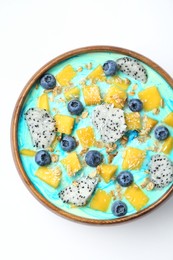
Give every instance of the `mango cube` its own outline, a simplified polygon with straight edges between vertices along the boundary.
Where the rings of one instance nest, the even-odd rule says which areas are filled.
[[[108,90],[107,94],[105,95],[105,99],[104,101],[109,104],[113,104],[115,106],[113,107],[119,108],[123,108],[125,104],[127,97],[127,95],[125,91],[116,86],[111,86]]]
[[[53,168],[49,168],[45,166],[42,166],[38,168],[35,174],[38,178],[45,182],[49,185],[53,187],[53,188],[57,188],[60,182],[61,178],[61,171],[59,167]]]
[[[152,87],[147,88],[139,92],[138,95],[143,104],[143,106],[144,110],[149,111],[154,110],[152,109],[156,109],[160,107],[162,103],[162,98],[156,86],[152,86]]]
[[[129,147],[125,150],[125,151],[123,155],[123,159],[122,168],[124,170],[137,170],[141,168],[143,162],[145,157],[145,153],[144,151],[137,148]]]
[[[126,190],[124,194],[125,197],[134,208],[138,211],[140,210],[148,203],[149,199],[145,193],[135,184],[134,184],[130,186],[126,189]]]
[[[153,129],[158,122],[158,121],[147,116],[145,116],[143,122],[144,124],[143,129],[148,133]]]
[[[130,80],[126,78],[127,79],[121,79],[120,77],[116,75],[116,76],[111,77],[109,80],[109,81],[111,84],[116,86],[125,90],[127,90],[130,84],[131,84]]]
[[[112,179],[115,174],[116,170],[117,170],[118,166],[109,164],[103,164],[99,166],[99,170],[98,172],[107,184],[108,183],[109,183],[111,179]]]
[[[61,160],[61,162],[64,166],[66,169],[69,176],[72,176],[82,168],[80,162],[76,153],[77,152],[72,152],[68,154],[66,158],[65,156],[65,158]]]
[[[168,154],[172,151],[173,147],[173,137],[171,136],[169,136],[163,143],[161,150],[161,152],[166,153],[164,154]]]
[[[23,155],[27,156],[31,156],[31,157],[36,155],[36,151],[35,151],[28,149],[22,149],[21,151],[20,149],[20,154]]]
[[[86,148],[93,146],[95,141],[94,131],[92,127],[88,127],[84,128],[81,128],[76,131],[77,135],[82,146]]]
[[[163,122],[172,127],[173,127],[173,112],[170,113],[165,117]]]
[[[58,130],[58,132],[66,134],[71,134],[74,124],[75,120],[73,117],[59,114],[56,114],[54,118],[56,122],[56,126]]]
[[[92,208],[92,209],[101,211],[105,212],[107,211],[111,201],[112,196],[103,190],[99,189],[98,189],[93,197],[91,202],[90,204],[90,208]]]
[[[84,86],[83,89],[84,100],[86,105],[95,105],[100,104],[101,100],[100,91],[98,86],[94,85],[90,86]]]
[[[64,67],[56,76],[57,77],[55,77],[58,82],[61,86],[68,86],[71,80],[75,77],[77,73],[76,72],[71,65],[68,65]]]
[[[106,79],[104,72],[101,65],[99,65],[86,77],[92,81],[96,80],[97,82],[97,80],[101,81],[105,81]]]
[[[141,128],[141,123],[140,114],[137,112],[131,112],[133,113],[129,113],[125,114],[125,119],[128,131],[129,130],[137,130]]]
[[[49,104],[48,95],[45,93],[43,93],[38,99],[38,105],[37,103],[38,108],[45,109],[48,111],[49,111],[50,107],[49,109]]]
[[[70,88],[64,91],[64,95],[66,99],[66,100],[70,101],[69,100],[75,99],[79,97],[80,91],[77,87],[74,87]]]

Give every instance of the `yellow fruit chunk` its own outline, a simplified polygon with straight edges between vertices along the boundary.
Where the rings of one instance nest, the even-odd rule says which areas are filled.
[[[109,104],[113,104],[116,108],[123,108],[126,100],[127,99],[127,95],[125,91],[116,86],[111,86],[108,90],[107,95],[106,93],[105,99],[104,101]]]
[[[140,114],[137,112],[131,112],[133,113],[129,113],[125,114],[125,119],[128,131],[129,130],[137,130],[141,128],[141,123]]]
[[[125,197],[134,208],[138,211],[140,210],[148,203],[149,199],[145,193],[135,184],[134,184],[130,186],[126,189],[126,190],[124,194]]]
[[[162,146],[161,151],[162,152],[166,154],[168,154],[172,151],[173,147],[173,137],[169,136],[164,142]]]
[[[143,129],[148,133],[151,131],[158,122],[158,121],[147,116],[145,116],[143,120]]]
[[[62,69],[56,76],[57,77],[55,77],[58,82],[61,86],[68,86],[71,80],[75,77],[77,73],[76,72],[71,65],[68,65]]]
[[[99,173],[106,183],[110,182],[110,181],[113,177],[114,176],[116,171],[118,167],[117,165],[105,164],[101,165],[100,165],[98,169],[99,169],[98,173]]]
[[[130,80],[126,78],[127,79],[122,79],[118,76],[114,76],[110,78],[109,81],[112,85],[116,85],[116,86],[121,88],[125,90],[127,90],[130,84],[131,84]]]
[[[87,148],[94,145],[95,140],[94,131],[92,127],[87,127],[85,128],[81,128],[76,131],[78,137],[80,142],[83,147]]]
[[[21,151],[20,149],[20,154],[27,156],[35,156],[36,155],[36,151],[35,151],[28,149],[22,149]]]
[[[100,91],[98,86],[94,85],[90,86],[84,86],[83,89],[84,100],[86,105],[95,105],[100,104],[101,100]]]
[[[54,116],[54,118],[56,122],[56,126],[58,130],[58,132],[66,134],[71,134],[74,124],[75,119],[72,117],[64,115],[58,114]]]
[[[158,87],[153,86],[148,88],[147,88],[139,92],[138,95],[143,104],[144,110],[149,111],[151,111],[152,110],[160,107],[162,102],[162,98],[157,88]]]
[[[45,182],[49,185],[53,187],[53,188],[57,188],[60,182],[61,178],[61,171],[59,167],[53,168],[49,168],[45,166],[40,166],[42,167],[39,167],[35,174],[38,178]]]
[[[169,113],[164,119],[163,122],[172,127],[173,127],[173,112]]]
[[[65,156],[65,158],[61,160],[61,162],[64,166],[66,169],[69,176],[72,176],[82,168],[80,162],[76,153],[77,152],[72,152],[68,154],[66,158]]]
[[[38,105],[37,103],[38,108],[45,109],[48,111],[49,111],[49,104],[48,95],[45,93],[43,93],[38,99]]]
[[[92,81],[94,80],[98,81],[97,80],[101,81],[105,81],[106,78],[103,70],[101,65],[99,65],[86,77]]]
[[[99,189],[98,189],[93,197],[93,198],[90,204],[90,208],[92,208],[92,209],[101,211],[106,212],[110,204],[112,196],[103,190]]]
[[[145,157],[145,153],[144,151],[137,148],[129,147],[125,150],[125,151],[123,155],[123,159],[122,168],[124,170],[136,170],[141,168],[143,162]]]
[[[69,100],[78,98],[80,93],[80,91],[77,87],[74,87],[70,88],[64,91],[64,95],[66,99],[66,100],[70,101]]]

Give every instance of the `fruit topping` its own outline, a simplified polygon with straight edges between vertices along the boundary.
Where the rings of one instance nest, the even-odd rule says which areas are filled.
[[[103,190],[99,189],[98,189],[94,195],[92,199],[90,204],[90,208],[92,208],[92,209],[101,211],[106,212],[108,209],[112,198],[111,194],[110,194]]]
[[[61,178],[61,171],[59,167],[51,168],[49,168],[45,166],[42,166],[38,168],[35,174],[38,178],[45,182],[49,185],[53,187],[53,188],[57,188],[59,185]]]
[[[65,158],[61,160],[62,165],[63,164],[67,171],[67,174],[70,176],[72,176],[82,168],[81,164],[76,153],[77,152],[72,152],[68,154]]]
[[[141,121],[140,114],[137,112],[132,112],[130,113],[126,113],[125,116],[125,121],[127,126],[127,130],[137,130],[141,129]]]
[[[38,108],[47,110],[48,112],[50,108],[49,106],[49,102],[47,93],[43,93],[38,99],[38,105],[37,103]]]
[[[169,131],[167,127],[161,125],[155,128],[157,129],[154,130],[155,136],[155,138],[159,140],[160,141],[167,139],[169,135]]]
[[[54,115],[56,116],[54,117],[56,122],[56,125],[58,132],[63,133],[69,135],[70,135],[73,129],[74,124],[75,120],[73,117],[65,115],[60,114],[56,114],[58,115]]]
[[[149,163],[149,172],[151,181],[153,182],[156,188],[162,188],[166,186],[171,182],[173,181],[173,166],[171,161],[164,155],[157,154],[153,156],[152,157]]]
[[[89,165],[91,167],[96,167],[100,164],[101,164],[103,160],[103,156],[99,151],[95,150],[91,150],[87,152],[85,158],[85,160],[88,166]]]
[[[83,93],[85,104],[89,106],[91,105],[95,105],[100,104],[101,100],[100,91],[98,86],[96,85],[92,85],[90,86],[84,86],[83,89]]]
[[[118,87],[113,85],[114,86],[111,86],[108,90],[107,94],[106,94],[104,99],[105,103],[112,104],[115,106],[113,107],[119,108],[123,108],[125,104],[127,97],[126,91]]]
[[[170,113],[165,117],[163,122],[172,127],[173,127],[173,112]]]
[[[116,61],[119,70],[135,79],[141,81],[142,83],[146,83],[148,77],[147,74],[146,70],[142,64],[138,61],[137,60],[130,57],[124,57],[119,59]]]
[[[171,136],[169,136],[163,143],[161,150],[161,152],[166,153],[164,154],[168,154],[172,151],[173,147],[173,137]]]
[[[124,152],[123,156],[123,160],[122,169],[125,170],[136,170],[140,169],[145,158],[145,151],[138,149],[139,148],[128,147]]]
[[[60,144],[62,149],[67,152],[70,152],[76,148],[77,144],[75,138],[74,138],[71,136],[70,136],[66,135],[68,136],[63,136],[63,138],[61,140]]]
[[[30,133],[34,147],[35,147],[39,149],[44,149],[49,147],[53,141],[55,137],[55,130],[56,132],[55,122],[54,120],[48,112],[42,109],[38,108],[31,108],[25,113],[25,117]]]
[[[138,211],[140,210],[148,203],[149,199],[147,195],[135,184],[132,184],[132,185],[128,187],[125,191],[124,195],[125,197],[134,208]]]
[[[124,202],[120,201],[115,201],[112,205],[111,209],[113,214],[118,217],[120,217],[126,215],[127,211],[127,206]]]
[[[117,177],[117,179],[116,179],[120,186],[121,185],[123,187],[127,187],[131,185],[132,184],[134,179],[132,174],[130,173],[132,172],[127,171],[123,171],[119,173]]]
[[[86,127],[84,128],[79,128],[76,132],[79,139],[80,144],[85,148],[87,148],[94,145],[95,141],[94,131],[92,127]]]
[[[101,136],[101,138],[105,143],[109,143],[114,142],[121,138],[124,134],[126,130],[126,126],[125,121],[124,114],[123,110],[112,107],[114,106],[108,105],[98,105],[94,110],[92,114],[92,121],[94,125],[97,129]]]
[[[51,74],[50,73],[46,73],[40,80],[40,85],[45,89],[50,90],[48,89],[53,89],[56,85],[56,81],[55,77]]]
[[[107,164],[103,164],[97,167],[100,167],[97,169],[99,174],[100,174],[100,175],[104,180],[107,183],[109,183],[114,176],[115,178],[115,173],[117,170],[118,166],[116,165]]]
[[[112,76],[116,74],[117,70],[117,66],[116,62],[112,60],[110,60],[106,61],[103,65],[103,69],[106,76]]]
[[[90,198],[95,189],[96,186],[98,182],[98,177],[91,178],[88,176],[86,177],[82,177],[76,181],[75,181],[70,185],[65,188],[59,193],[59,197],[61,198],[64,203],[72,204],[78,206],[84,206]]]
[[[152,86],[152,87],[147,88],[139,92],[138,95],[143,104],[143,106],[144,110],[149,111],[159,108],[161,106],[162,98],[159,92],[157,87],[156,86]]]
[[[143,106],[143,103],[138,99],[130,99],[128,102],[128,106],[130,110],[134,112],[138,112],[142,110]]]
[[[78,100],[71,100],[68,104],[68,106],[67,107],[69,112],[73,115],[79,115],[83,112],[84,108],[82,103]]]
[[[56,75],[56,79],[61,86],[69,86],[72,79],[76,76],[76,72],[70,64],[66,66]]]
[[[43,166],[49,165],[51,162],[51,157],[48,151],[44,150],[41,150],[37,152],[35,156],[35,161],[38,165]]]

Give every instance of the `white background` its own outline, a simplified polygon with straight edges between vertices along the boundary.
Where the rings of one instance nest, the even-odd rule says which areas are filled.
[[[52,0],[46,1],[38,0],[0,0],[0,87],[1,91],[0,100],[0,210],[0,260],[7,260],[15,259],[19,260],[76,259],[88,260],[99,259],[119,260],[126,259],[131,260],[142,259],[173,260],[172,244],[173,240],[173,201],[172,197],[160,207],[148,215],[132,222],[119,225],[103,226],[92,226],[72,222],[54,214],[40,204],[28,191],[20,179],[12,159],[10,147],[10,124],[13,108],[18,97],[28,79],[43,65],[51,59],[66,51],[82,46],[102,44],[124,47],[138,52],[152,59],[166,70],[173,77],[173,0],[156,0],[149,1],[129,0],[88,0],[84,1],[76,0]]]

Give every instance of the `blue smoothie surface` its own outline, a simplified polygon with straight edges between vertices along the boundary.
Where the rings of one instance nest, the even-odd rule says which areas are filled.
[[[55,150],[59,157],[59,161],[56,163],[52,163],[51,167],[59,166],[62,172],[62,178],[60,184],[56,190],[35,176],[35,173],[39,166],[35,162],[34,157],[20,155],[21,161],[24,169],[31,182],[41,195],[55,206],[71,214],[90,219],[105,220],[115,219],[116,217],[112,214],[111,209],[112,200],[109,209],[105,212],[94,210],[89,207],[89,203],[83,207],[75,208],[62,202],[62,200],[58,197],[58,193],[65,187],[83,175],[87,175],[95,170],[88,166],[83,167],[75,176],[71,177],[68,176],[66,170],[60,162],[60,160],[69,155],[61,149],[58,143]],[[105,52],[98,52],[94,53],[88,53],[75,56],[59,63],[47,71],[55,76],[67,65],[70,64],[76,70],[82,66],[83,70],[76,75],[72,80],[72,83],[80,89],[80,100],[85,106],[85,104],[80,83],[90,72],[100,64],[101,65],[108,60],[115,60],[125,56],[117,53]],[[132,88],[136,83],[138,87],[134,96],[128,96],[132,98],[138,97],[137,93],[146,88],[152,86],[156,86],[164,100],[165,106],[160,109],[160,113],[156,115],[151,111],[149,112],[140,111],[141,117],[145,114],[161,123],[166,115],[173,111],[173,91],[171,87],[160,74],[145,64],[141,63],[146,68],[148,76],[148,81],[144,84],[120,72],[117,74],[123,79],[128,78],[131,82],[130,86],[128,87],[127,92],[132,91]],[[144,161],[140,170],[131,170],[134,177],[134,182],[140,186],[148,176],[145,171],[147,170],[147,165],[151,157],[156,153],[145,149],[154,145],[155,140],[153,131],[151,131],[150,138],[143,143],[139,143],[138,139],[136,138],[128,142],[125,148],[118,142],[117,156],[113,159],[112,164],[119,166],[116,174],[122,171],[122,153],[128,146],[146,150],[146,156]],[[38,97],[43,93],[44,89],[40,86],[36,90],[36,84],[34,84],[26,98],[20,113],[18,125],[18,147],[19,151],[23,149],[29,149],[34,150],[27,124],[24,118],[24,114],[29,108],[37,106]],[[56,113],[54,108],[58,109],[60,114],[69,115],[71,116],[67,109],[67,102],[57,102],[61,98],[65,99],[64,94],[63,93],[56,96],[52,102],[49,102],[50,106],[50,113],[53,117]],[[91,126],[94,128],[96,140],[99,140],[99,134],[92,124],[91,119],[92,112],[95,106],[87,106],[86,109],[89,113],[88,117],[75,124],[72,134],[77,140],[76,130],[87,126]],[[149,200],[147,204],[144,208],[147,208],[161,198],[170,188],[172,183],[162,189],[155,189],[151,191],[143,190],[144,193],[148,196]],[[102,179],[98,184],[96,190],[99,188],[109,192],[116,189],[116,181],[110,181],[109,183],[105,183]],[[110,85],[107,83],[98,81],[97,84],[100,89],[101,95],[103,98]],[[135,214],[136,210],[123,196],[122,200],[127,204],[128,210],[126,216]],[[101,148],[91,147],[90,149],[99,150],[104,156],[106,164],[108,163],[107,159],[106,148]],[[81,144],[74,150],[79,154],[82,149]],[[92,64],[92,69],[88,69],[84,66],[91,62]],[[167,126],[170,132],[170,135],[173,136],[173,128]],[[168,156],[173,162],[173,151]],[[127,106],[123,110],[126,112],[131,112]],[[125,190],[127,188],[122,188],[122,195]],[[48,93],[49,97],[51,97],[52,93]]]

